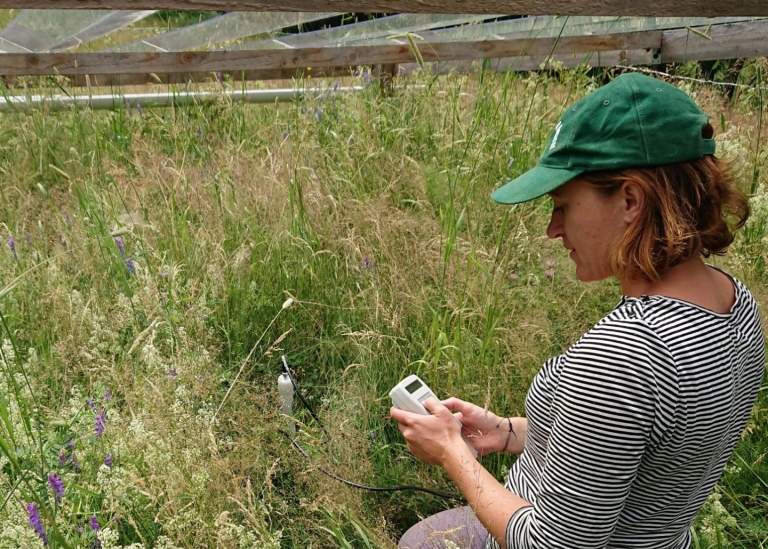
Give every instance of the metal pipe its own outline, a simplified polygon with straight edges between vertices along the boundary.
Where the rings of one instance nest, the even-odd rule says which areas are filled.
[[[25,112],[43,107],[51,111],[67,110],[75,105],[83,105],[95,110],[104,109],[116,110],[141,105],[141,107],[165,107],[173,105],[185,105],[198,102],[213,100],[223,96],[235,101],[242,101],[250,103],[268,103],[293,101],[312,94],[317,95],[325,93],[356,92],[363,90],[364,86],[350,86],[352,87],[294,89],[213,91],[147,93],[112,95],[74,96],[58,95],[9,96],[0,97],[0,112],[20,111]]]

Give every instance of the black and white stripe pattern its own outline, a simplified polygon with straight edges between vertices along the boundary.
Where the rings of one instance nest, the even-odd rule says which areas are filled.
[[[737,301],[729,314],[718,314],[683,301],[663,297],[623,298],[619,305],[564,354],[548,360],[536,377],[527,396],[528,437],[525,450],[511,470],[505,487],[533,504],[515,513],[507,526],[507,549],[596,548],[632,548],[683,549],[690,546],[689,528],[721,474],[748,419],[765,369],[765,345],[754,298],[740,282],[734,280]]]

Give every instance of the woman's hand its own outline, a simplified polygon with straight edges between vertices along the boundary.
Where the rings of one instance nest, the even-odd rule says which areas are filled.
[[[452,397],[441,403],[450,410],[457,412],[455,416],[463,426],[462,433],[475,448],[480,456],[495,452],[508,452],[519,454],[523,452],[525,444],[525,437],[527,430],[527,420],[521,417],[509,418],[503,418],[489,411],[474,404]]]
[[[397,421],[399,429],[406,440],[408,448],[416,457],[429,464],[442,466],[447,456],[459,452],[470,452],[462,439],[461,428],[456,419],[446,407],[434,398],[430,397],[422,403],[431,415],[423,415],[405,411],[395,407],[390,408],[390,416]]]

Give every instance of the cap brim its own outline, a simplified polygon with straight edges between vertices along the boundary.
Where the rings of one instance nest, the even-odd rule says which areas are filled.
[[[491,198],[498,203],[507,204],[516,204],[530,201],[554,190],[574,178],[584,173],[584,169],[554,169],[539,165],[524,174],[500,187],[491,194]]]

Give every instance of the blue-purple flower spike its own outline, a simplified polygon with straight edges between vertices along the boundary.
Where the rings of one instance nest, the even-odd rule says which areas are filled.
[[[125,256],[125,251],[123,242],[121,237],[117,235],[114,239],[123,259]]]
[[[48,476],[48,482],[50,486],[54,492],[55,496],[55,501],[60,504],[62,501],[62,497],[64,493],[65,489],[63,480],[55,473],[50,473]]]
[[[34,529],[41,539],[44,545],[48,545],[48,539],[36,504],[35,502],[26,504],[26,510],[29,516],[29,523]]]
[[[92,515],[89,520],[89,523],[92,530],[96,531],[100,529],[100,525],[96,516]]]
[[[113,457],[111,453],[106,454],[105,463],[108,467],[111,467],[113,462]]]
[[[135,267],[131,258],[129,258],[125,260],[125,262],[126,266],[131,275],[135,276]]]
[[[97,439],[101,437],[106,427],[105,409],[103,407],[98,414],[95,419],[95,423],[96,437]]]
[[[17,262],[18,260],[17,254],[16,252],[15,241],[13,237],[14,236],[9,236],[8,239],[8,244],[10,249],[13,254]]]

